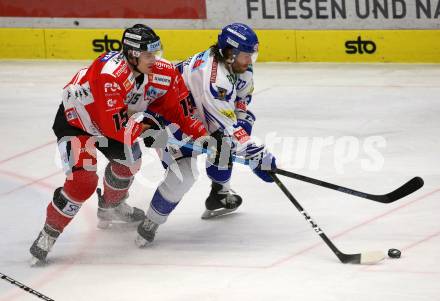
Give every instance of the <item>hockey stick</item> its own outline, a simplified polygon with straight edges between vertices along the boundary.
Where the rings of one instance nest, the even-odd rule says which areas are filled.
[[[395,190],[389,193],[381,195],[367,194],[369,193],[362,192],[341,186],[305,176],[281,169],[276,169],[274,172],[277,174],[285,176],[320,186],[335,190],[344,193],[371,200],[376,202],[385,203],[391,203],[396,201],[414,192],[423,187],[424,183],[423,179],[419,177],[415,177],[404,184]]]
[[[372,251],[355,254],[346,254],[340,251],[332,242],[326,235],[320,227],[313,221],[311,217],[298,202],[293,196],[290,192],[278,178],[275,173],[271,173],[271,177],[273,178],[275,182],[292,203],[311,225],[315,231],[323,240],[338,258],[342,263],[363,264],[373,264],[377,263],[385,258],[384,252],[380,251]]]
[[[49,301],[54,301],[54,299],[52,299],[27,286],[5,275],[1,273],[0,274],[0,278],[5,280],[14,285],[15,285],[29,293],[34,295],[40,298],[41,299]]]
[[[277,168],[274,173],[292,178],[313,184],[335,190],[344,193],[382,203],[392,203],[414,192],[423,187],[424,183],[423,179],[419,177],[415,177],[397,189],[387,194],[379,195],[370,194],[362,192],[345,187],[323,181]],[[167,141],[171,144],[177,145],[200,153],[209,153],[209,150],[196,145],[178,140],[172,137]],[[233,161],[239,163],[246,165],[249,165],[249,161],[233,155]]]

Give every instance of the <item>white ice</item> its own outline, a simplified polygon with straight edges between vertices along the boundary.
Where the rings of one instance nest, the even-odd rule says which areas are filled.
[[[243,196],[244,202],[236,214],[206,221],[200,219],[210,184],[201,167],[199,180],[172,214],[167,223],[160,227],[153,246],[141,250],[134,246],[135,228],[125,227],[103,231],[96,228],[96,196],[91,198],[58,240],[49,256],[50,265],[40,268],[28,267],[29,247],[43,226],[46,207],[55,188],[63,184],[64,176],[58,165],[56,143],[51,127],[60,99],[61,90],[75,72],[89,62],[29,61],[1,61],[0,70],[0,272],[9,276],[56,300],[102,300],[109,301],[132,300],[369,300],[427,301],[440,300],[440,65],[348,64],[258,64],[255,69],[255,95],[251,108],[257,116],[254,134],[267,143],[278,158],[278,165],[302,174],[367,192],[379,194],[389,192],[414,176],[424,177],[425,187],[409,196],[387,206],[287,178],[281,178],[316,222],[343,252],[350,253],[397,248],[402,251],[402,259],[387,259],[374,266],[342,265],[275,184],[265,184],[243,166],[236,166],[232,187]],[[144,154],[144,166],[131,190],[130,203],[146,209],[163,172],[155,153],[147,150]],[[0,279],[0,300],[36,300],[38,298]],[[364,145],[366,139],[379,139],[382,144],[373,145],[377,156],[373,158]],[[384,162],[371,171],[364,167],[367,162],[380,163],[380,157]],[[101,177],[106,160],[99,157],[99,173]],[[320,148],[319,141],[330,144]]]

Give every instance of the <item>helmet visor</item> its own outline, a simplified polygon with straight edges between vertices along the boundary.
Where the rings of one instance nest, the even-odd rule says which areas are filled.
[[[251,52],[247,52],[241,51],[235,56],[235,60],[241,63],[253,64],[257,61],[258,55],[258,51]]]

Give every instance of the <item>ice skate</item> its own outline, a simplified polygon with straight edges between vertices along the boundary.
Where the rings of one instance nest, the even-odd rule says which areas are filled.
[[[138,225],[138,234],[135,240],[135,244],[139,247],[141,248],[146,247],[151,244],[154,240],[155,235],[159,225],[147,218],[146,217],[144,221]]]
[[[215,217],[224,215],[236,211],[242,203],[242,198],[231,189],[226,189],[223,185],[213,182],[211,191],[208,197],[205,202],[206,209],[200,218],[205,219],[209,219]]]
[[[46,258],[49,252],[53,246],[56,240],[60,234],[60,232],[45,224],[43,230],[39,234],[37,238],[32,245],[30,249],[30,252],[32,256],[30,263],[31,266],[37,266],[46,264]]]
[[[98,199],[98,209],[97,213],[98,221],[98,228],[103,229],[109,228],[112,224],[129,223],[134,223],[142,221],[145,217],[144,211],[138,208],[129,206],[125,201],[128,197],[128,195],[118,204],[108,206],[105,202],[101,193],[101,189],[97,189]]]

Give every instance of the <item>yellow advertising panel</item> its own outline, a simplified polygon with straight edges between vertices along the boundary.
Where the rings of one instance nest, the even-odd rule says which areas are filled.
[[[293,62],[297,61],[296,40],[296,31],[292,30],[256,30],[257,35],[260,43],[259,48],[258,62],[277,61],[282,61]]]
[[[45,59],[45,50],[44,29],[16,28],[0,28],[0,59]]]
[[[260,42],[258,62],[274,61],[297,62],[382,62],[429,63],[440,63],[440,30],[257,30]],[[93,59],[104,52],[121,50],[121,43],[122,29],[39,29],[17,28],[0,28],[0,59]],[[183,60],[196,53],[205,50],[216,41],[219,30],[157,30],[164,46],[165,58],[172,61],[178,61]]]
[[[47,58],[62,59],[93,59],[100,55],[101,53],[113,50],[119,51],[122,47],[120,42],[123,30],[95,29],[45,29],[46,53]]]
[[[381,62],[432,63],[440,63],[440,30],[434,30],[336,30],[313,31],[305,30],[307,31],[297,31],[297,41],[298,61],[303,62]]]

